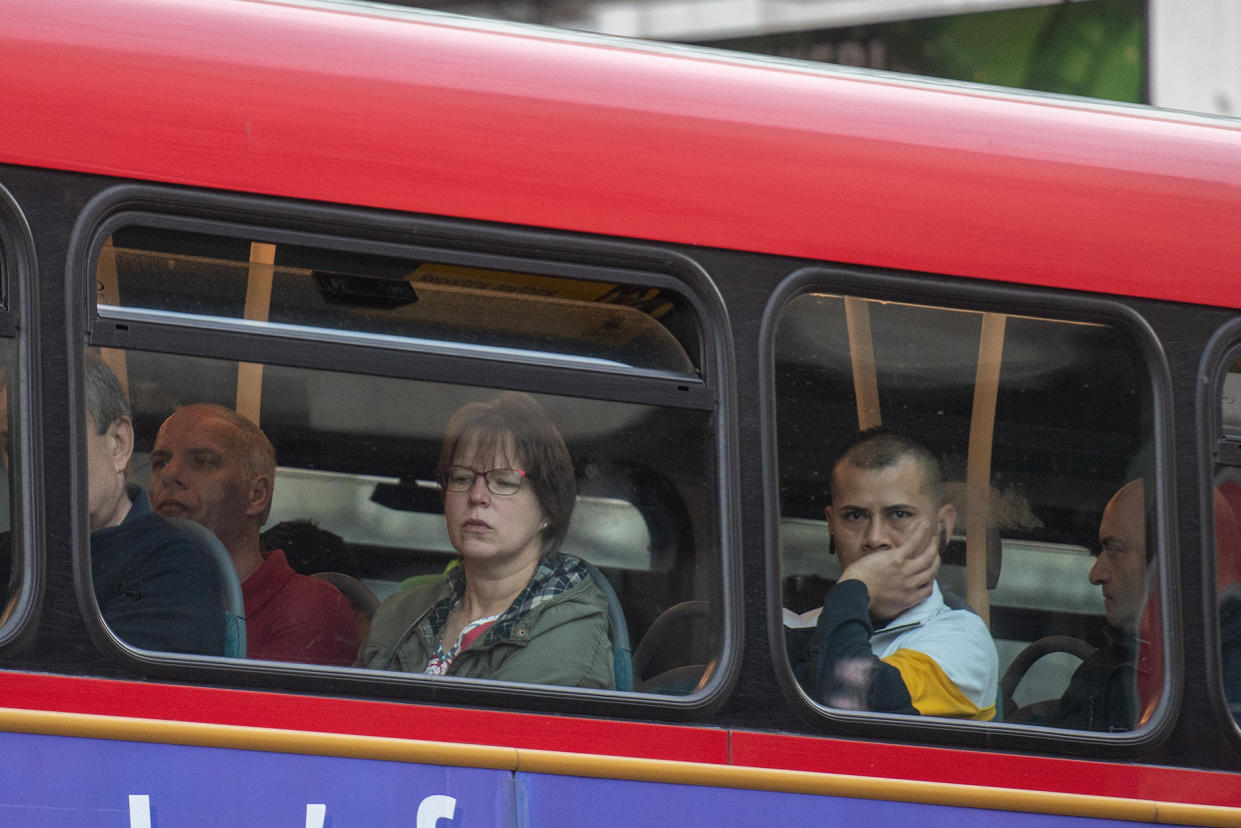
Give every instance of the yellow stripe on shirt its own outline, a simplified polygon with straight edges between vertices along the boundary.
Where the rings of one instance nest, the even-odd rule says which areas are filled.
[[[936,661],[924,653],[909,649],[901,649],[881,660],[898,670],[911,697],[913,706],[923,715],[964,718],[986,721],[993,719],[995,712],[994,703],[985,708],[980,708],[966,696],[944,672]]]

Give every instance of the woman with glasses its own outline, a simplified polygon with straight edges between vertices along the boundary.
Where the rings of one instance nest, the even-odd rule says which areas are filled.
[[[449,537],[462,562],[441,577],[418,584],[385,600],[374,614],[371,631],[360,652],[357,666],[434,674],[583,687],[614,687],[613,664],[606,600],[579,559],[559,552],[577,499],[572,462],[562,437],[538,403],[524,393],[504,392],[488,403],[467,403],[448,422],[437,471]]]

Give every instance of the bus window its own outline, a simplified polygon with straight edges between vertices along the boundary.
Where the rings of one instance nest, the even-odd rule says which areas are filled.
[[[1098,731],[1132,730],[1151,715],[1163,684],[1156,563],[1146,537],[1152,393],[1132,344],[1108,324],[990,313],[821,293],[804,293],[787,303],[778,325],[775,347],[785,632],[791,665],[808,697],[828,707],[1007,721]],[[935,585],[902,570],[902,566],[932,567],[938,550],[939,568]]]
[[[341,250],[329,252],[299,244],[244,240],[170,229],[131,226],[117,231],[104,252],[99,275],[100,305],[160,310],[260,323],[362,332],[419,340],[508,349],[521,353],[572,355],[602,366],[617,366],[693,374],[700,368],[697,328],[686,301],[674,291],[606,279],[606,270],[591,280],[509,270],[472,257],[468,266],[439,251],[418,258]]]
[[[1214,497],[1216,559],[1216,593],[1218,605],[1221,672],[1225,700],[1234,718],[1241,724],[1241,358],[1234,354],[1224,377],[1220,410],[1222,430],[1216,453],[1216,485]]]
[[[194,415],[192,434],[208,431],[201,404],[216,405],[255,424],[275,449],[269,512],[253,540],[263,548],[250,567],[241,562],[255,547],[215,532],[234,563],[243,593],[247,659],[351,666],[377,671],[404,696],[435,666],[373,652],[408,639],[429,595],[463,598],[461,545],[446,524],[446,507],[458,491],[522,498],[526,482],[476,482],[491,462],[464,464],[476,481],[447,493],[437,465],[447,427],[464,405],[494,402],[505,388],[532,403],[563,438],[568,457],[572,512],[555,556],[532,577],[547,578],[553,592],[528,594],[528,611],[579,585],[584,618],[602,633],[603,657],[580,682],[544,667],[542,673],[466,670],[460,676],[680,695],[705,687],[721,649],[721,578],[714,395],[699,390],[697,322],[672,291],[552,275],[528,276],[511,269],[453,265],[458,282],[413,259],[277,245],[272,266],[247,259],[260,243],[189,231],[116,228],[100,249],[97,277],[99,318],[93,337],[109,366],[127,389],[133,427],[132,485],[147,492],[157,514],[212,523],[191,497],[176,498],[177,422]],[[269,649],[255,623],[253,578],[263,578],[278,551],[280,563],[330,584],[349,602],[354,644],[347,659]],[[477,300],[470,310],[453,295],[469,279]],[[376,299],[380,282],[409,301]]]

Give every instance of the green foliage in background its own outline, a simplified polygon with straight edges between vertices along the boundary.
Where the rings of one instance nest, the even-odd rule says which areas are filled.
[[[1146,0],[1087,0],[1038,7],[937,17],[813,32],[800,32],[740,39],[711,44],[732,49],[861,65],[929,76],[1131,102],[1146,101]]]
[[[1143,99],[1144,75],[1142,57],[1146,49],[1145,3],[1134,0],[1094,0],[1007,11],[890,24],[905,31],[892,33],[914,59],[921,57],[921,74],[1044,91],[1137,102]]]

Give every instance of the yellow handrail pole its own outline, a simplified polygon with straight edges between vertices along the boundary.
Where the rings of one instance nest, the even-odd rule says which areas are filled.
[[[847,328],[850,348],[855,395],[857,402],[858,422],[859,430],[864,430],[882,425],[873,344],[867,300],[853,297],[844,297]]]
[[[248,320],[267,321],[269,316],[274,269],[275,245],[270,243],[252,242],[251,247],[244,317]],[[236,402],[236,411],[260,426],[263,367],[261,363],[239,362],[238,367]]]
[[[966,537],[966,598],[970,606],[989,627],[989,594],[987,588],[987,535],[990,522],[991,502],[991,467],[996,407],[1006,323],[1006,318],[1003,314],[983,313],[968,450],[966,505],[967,516]]]

